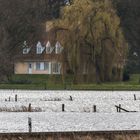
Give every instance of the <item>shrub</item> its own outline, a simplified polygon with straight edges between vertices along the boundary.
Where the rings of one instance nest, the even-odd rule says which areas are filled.
[[[9,83],[12,84],[31,84],[32,82],[30,80],[21,78],[11,78],[10,80],[9,78]]]
[[[130,74],[126,69],[123,74],[123,81],[129,81],[130,79]]]

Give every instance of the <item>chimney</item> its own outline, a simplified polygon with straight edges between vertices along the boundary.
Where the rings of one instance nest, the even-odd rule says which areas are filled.
[[[54,23],[52,21],[48,21],[47,23],[46,21],[46,32],[48,32],[54,27]]]

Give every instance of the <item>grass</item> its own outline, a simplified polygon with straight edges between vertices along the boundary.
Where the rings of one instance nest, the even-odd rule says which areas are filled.
[[[31,108],[33,107],[30,108],[26,106],[21,106],[17,108],[16,106],[14,107],[10,108],[12,107],[0,107],[0,112],[42,112],[42,109],[38,107],[36,108]]]
[[[79,90],[140,90],[140,85],[131,85],[127,84],[129,85],[125,84],[121,84],[117,83],[119,84],[106,83],[104,84],[99,84],[101,85],[95,84],[91,84],[77,85],[73,85],[72,89]]]
[[[73,85],[72,89],[79,90],[140,90],[140,75],[138,74],[133,74],[132,76],[131,74],[130,80],[125,82],[110,82],[98,84],[85,84]]]
[[[59,90],[64,89],[63,85],[59,84],[53,85],[48,85],[48,86],[41,84],[0,84],[0,89],[14,89],[29,90],[44,90],[48,89],[49,90],[54,90],[52,89],[56,90]]]
[[[67,133],[62,132],[46,133],[23,133],[7,134],[1,134],[0,136],[0,140],[24,140],[22,139],[31,140],[139,140],[140,138],[140,133],[138,132],[136,133],[135,131],[125,132],[122,131],[118,132],[113,131],[111,132],[65,132]]]
[[[63,84],[61,75],[55,75],[51,76],[47,75],[13,75],[11,78],[9,83],[6,83],[0,84],[0,89],[21,89],[26,90],[24,89],[33,90],[62,90],[66,89],[73,90],[140,90],[140,74],[133,74],[132,76],[131,74],[130,80],[126,82],[110,82],[98,84],[94,83],[88,84],[71,84],[72,78],[71,76],[67,76],[66,81],[68,81],[64,84]]]

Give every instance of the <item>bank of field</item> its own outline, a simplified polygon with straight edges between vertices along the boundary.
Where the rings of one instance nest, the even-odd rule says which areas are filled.
[[[26,133],[4,134],[0,135],[0,140],[139,140],[140,138],[140,132],[138,131],[116,131],[118,132],[114,131],[115,132],[111,131],[112,132],[106,131],[108,132],[74,132],[62,133],[64,132],[57,133],[31,133],[33,134]]]
[[[133,74],[135,75],[131,75],[130,80],[125,82],[116,82],[98,83],[99,84],[95,83],[73,84],[73,77],[72,75],[66,76],[65,81],[61,75],[23,75],[13,75],[9,80],[9,82],[5,83],[0,83],[0,89],[16,89],[41,90],[129,90],[140,90],[140,75],[138,74]]]

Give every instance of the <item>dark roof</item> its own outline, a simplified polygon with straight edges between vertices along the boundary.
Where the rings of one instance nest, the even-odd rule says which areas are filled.
[[[60,61],[62,57],[63,52],[59,54],[56,54],[54,49],[51,54],[47,54],[46,52],[46,48],[42,53],[43,54],[37,54],[36,51],[36,46],[32,46],[30,52],[27,54],[23,54],[23,52],[22,48],[20,49],[18,55],[15,56],[14,60],[17,61],[34,61],[49,60],[57,60],[58,61],[59,60]]]

